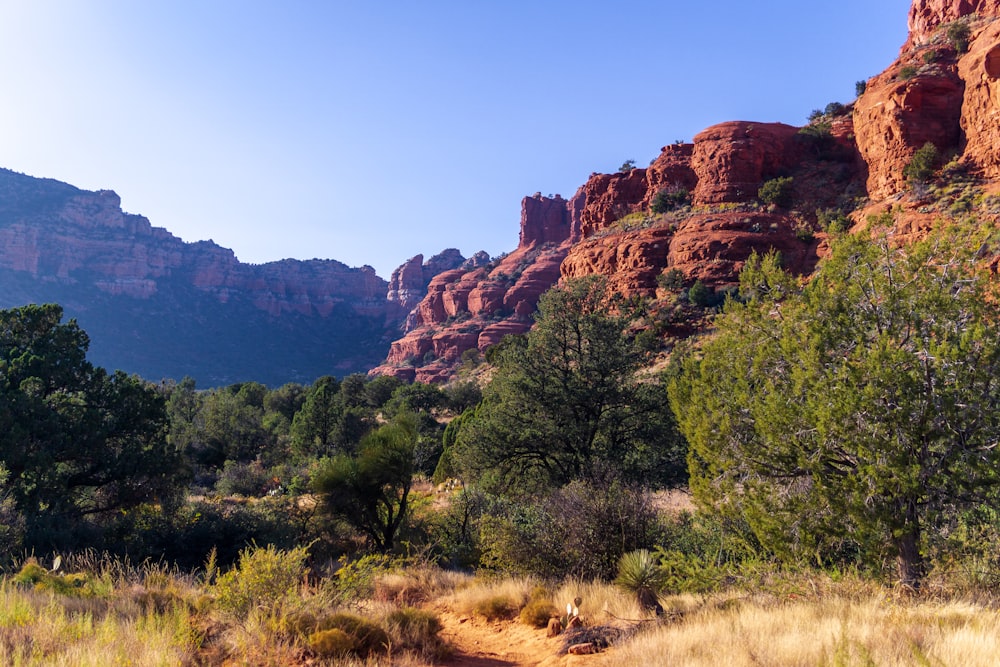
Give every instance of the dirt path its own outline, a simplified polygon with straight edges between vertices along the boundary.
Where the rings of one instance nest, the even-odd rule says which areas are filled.
[[[489,622],[479,617],[457,614],[445,608],[436,609],[443,626],[441,636],[456,648],[455,656],[446,663],[452,667],[595,667],[600,663],[600,655],[578,656],[567,655],[559,656],[558,652],[562,644],[561,638],[546,638],[544,630],[537,630],[515,621],[503,621]]]

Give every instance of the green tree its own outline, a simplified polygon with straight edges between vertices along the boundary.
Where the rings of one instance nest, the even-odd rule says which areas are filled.
[[[471,416],[464,419],[451,455],[455,465],[467,479],[483,479],[511,491],[530,492],[532,485],[561,485],[579,478],[619,474],[627,478],[665,484],[679,481],[683,474],[683,446],[668,409],[664,387],[655,381],[642,381],[636,374],[645,359],[645,352],[627,332],[630,319],[608,295],[603,277],[588,277],[551,290],[540,299],[536,325],[523,339],[506,342],[492,357],[497,366],[493,379],[484,391],[483,401]]]
[[[323,376],[316,380],[306,392],[302,407],[294,416],[291,428],[291,442],[293,450],[299,455],[308,456],[318,456],[331,454],[338,437],[342,407],[338,397],[340,386],[335,377]]]
[[[328,514],[344,520],[366,537],[375,549],[385,552],[391,551],[395,544],[395,538],[407,516],[409,505],[409,495],[414,469],[414,448],[418,435],[415,423],[409,415],[400,415],[393,421],[383,425],[363,438],[356,455],[340,454],[324,461],[313,477],[313,488],[321,497],[323,507]]]
[[[758,199],[765,205],[774,205],[783,208],[787,208],[792,205],[793,197],[793,177],[779,177],[764,182],[759,189],[758,194]]]
[[[51,529],[65,530],[74,520],[105,517],[145,502],[172,497],[176,490],[180,459],[166,441],[167,421],[164,397],[151,385],[119,371],[111,374],[85,360],[90,339],[74,320],[62,324],[62,308],[52,303],[0,311],[0,464],[6,471],[1,495],[9,495],[27,520],[33,546],[53,547]]]
[[[925,532],[937,529],[960,509],[974,505],[998,483],[996,435],[1000,424],[1000,307],[988,275],[975,255],[984,239],[966,229],[941,232],[928,240],[903,249],[892,237],[890,220],[873,221],[871,232],[837,239],[830,255],[800,295],[774,256],[752,258],[740,278],[744,302],[730,301],[717,323],[718,334],[705,344],[700,357],[690,356],[669,390],[679,425],[691,446],[689,460],[692,490],[699,501],[724,512],[745,517],[763,544],[779,553],[827,559],[846,540],[876,563],[894,556],[903,585],[918,587],[925,570]]]
[[[903,169],[903,174],[911,184],[919,184],[928,182],[933,176],[936,169],[939,165],[940,161],[940,153],[936,146],[931,142],[927,142],[921,148],[916,151],[911,159]]]
[[[245,462],[251,461],[272,449],[275,439],[263,424],[264,411],[263,404],[266,388],[258,383],[241,383],[218,389],[207,395],[204,401],[202,412],[205,450],[200,453],[201,463],[220,468],[226,460]]]

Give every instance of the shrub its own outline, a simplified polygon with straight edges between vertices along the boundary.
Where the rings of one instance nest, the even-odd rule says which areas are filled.
[[[386,618],[385,624],[393,638],[393,646],[434,652],[442,642],[438,636],[443,627],[435,612],[409,607],[404,607],[390,613]]]
[[[308,642],[309,648],[321,657],[339,657],[353,651],[355,647],[353,639],[344,631],[336,628],[327,630],[323,630],[312,633],[308,638]]]
[[[385,652],[389,644],[389,637],[385,630],[372,620],[357,615],[344,612],[340,612],[319,620],[319,630],[340,630],[350,637],[352,644],[352,650],[362,656],[369,656],[373,654]]]
[[[478,615],[483,616],[487,621],[502,620],[508,620],[513,618],[517,615],[519,606],[518,602],[507,596],[503,595],[497,595],[484,598],[477,602],[473,608],[473,612]]]
[[[817,223],[821,229],[825,230],[828,234],[840,234],[846,232],[851,226],[851,221],[843,212],[838,209],[816,210],[817,219]]]
[[[903,169],[903,174],[911,184],[925,183],[931,179],[940,161],[940,154],[936,146],[930,142],[926,142],[924,146],[917,150],[910,161]]]
[[[855,82],[855,93],[858,98],[866,92],[867,84],[867,80],[860,80]]]
[[[811,243],[814,239],[814,231],[808,224],[804,223],[795,226],[795,235],[798,240],[805,243]]]
[[[539,586],[532,590],[528,603],[520,612],[519,619],[521,623],[537,628],[543,628],[547,626],[550,619],[559,616],[559,611],[551,601],[549,593],[544,587]]]
[[[628,173],[636,168],[636,161],[633,159],[629,159],[624,162],[619,168],[619,173]]]
[[[678,290],[683,289],[685,277],[684,273],[678,269],[673,268],[663,273],[658,275],[656,281],[659,287],[670,290]]]
[[[224,464],[223,470],[215,486],[216,492],[224,496],[233,495],[239,495],[253,497],[264,495],[272,483],[271,477],[259,461],[244,463],[228,460]]]
[[[103,581],[97,577],[83,573],[76,573],[58,574],[50,571],[38,564],[32,557],[24,564],[19,572],[11,579],[14,583],[41,591],[45,591],[68,597],[86,598],[107,596],[111,591],[111,585],[109,581]]]
[[[791,204],[793,179],[792,177],[780,177],[764,182],[758,191],[758,199],[765,205],[769,205],[773,204],[782,208],[786,208]]]
[[[650,208],[651,212],[655,214],[661,214],[677,208],[686,204],[690,201],[690,194],[687,189],[679,186],[675,186],[662,189],[656,193],[651,203]]]
[[[904,81],[911,79],[916,76],[918,72],[918,68],[913,65],[905,65],[900,69],[899,74],[899,78]]]
[[[832,102],[827,104],[824,110],[824,115],[831,116],[836,116],[843,115],[847,112],[847,108],[844,104],[837,102]]]
[[[687,295],[688,301],[693,305],[701,307],[706,307],[712,305],[715,299],[715,294],[714,290],[699,279],[689,288]]]
[[[640,549],[622,555],[618,563],[618,574],[615,580],[615,584],[635,595],[642,608],[648,611],[659,609],[658,595],[665,582],[665,575],[661,569],[657,558],[646,549]]]
[[[963,54],[968,51],[970,32],[968,25],[964,22],[957,21],[950,24],[946,30],[946,36],[949,42],[958,54]]]
[[[479,527],[482,566],[510,573],[550,578],[570,576],[587,579],[613,577],[616,564],[622,553],[655,541],[658,524],[650,496],[647,492],[615,482],[593,482],[575,481],[545,496],[517,502],[498,502],[482,515]]]
[[[218,607],[240,618],[246,618],[255,609],[269,609],[282,604],[294,593],[305,572],[306,547],[299,547],[286,552],[270,545],[266,548],[249,547],[241,551],[238,565],[219,577],[213,587]]]

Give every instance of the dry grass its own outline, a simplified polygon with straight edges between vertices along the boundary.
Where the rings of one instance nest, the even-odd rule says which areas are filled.
[[[708,601],[697,610],[690,610],[681,622],[663,625],[641,634],[609,653],[603,664],[611,667],[642,664],[666,664],[693,667],[724,664],[731,667],[767,664],[775,667],[809,665],[849,666],[854,665],[876,665],[887,667],[918,665],[952,665],[966,667],[995,665],[1000,654],[1000,616],[994,611],[963,602],[910,601],[879,593],[860,600],[855,596],[834,595],[828,597],[783,599],[771,596],[757,596],[739,599]]]
[[[189,623],[186,610],[178,606],[166,611],[151,610],[133,615],[126,613],[112,613],[115,609],[97,601],[89,603],[74,600],[72,605],[63,605],[61,597],[54,594],[19,590],[11,584],[0,584],[0,664],[21,666],[34,665],[98,666],[115,665],[165,666],[182,664],[192,658],[198,639]]]
[[[529,600],[531,592],[538,584],[537,580],[529,577],[519,577],[517,578],[493,579],[482,580],[470,578],[466,585],[457,588],[450,594],[445,596],[442,600],[448,607],[460,613],[475,614],[495,606],[502,600],[508,601],[515,615]]]

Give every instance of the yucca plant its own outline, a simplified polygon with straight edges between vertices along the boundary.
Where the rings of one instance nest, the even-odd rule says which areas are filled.
[[[645,611],[654,611],[658,615],[662,613],[663,609],[658,600],[658,594],[665,583],[665,572],[661,569],[658,559],[646,549],[640,549],[622,555],[618,563],[618,573],[614,583],[629,592],[635,594],[639,604]]]

